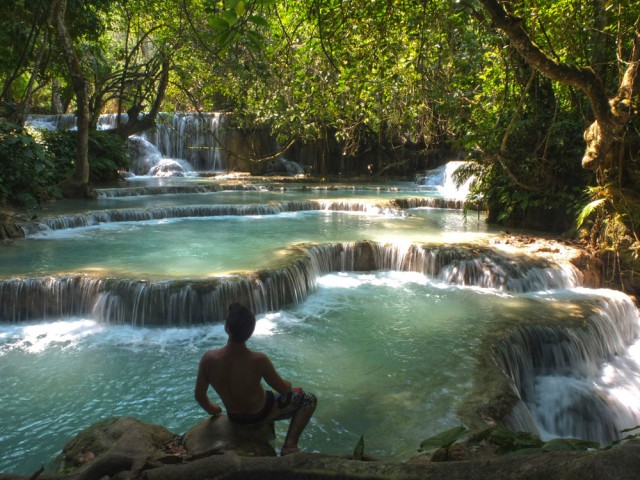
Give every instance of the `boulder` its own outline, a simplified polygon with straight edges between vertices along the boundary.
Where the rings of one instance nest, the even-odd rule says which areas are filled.
[[[190,457],[194,459],[229,452],[234,452],[241,455],[250,456],[277,456],[272,443],[275,438],[274,424],[252,425],[243,425],[233,424],[225,414],[217,417],[210,417],[201,421],[185,433],[183,440],[183,444]]]
[[[304,169],[297,163],[280,157],[269,161],[264,165],[264,175],[270,176],[271,175],[295,175],[304,174]]]
[[[13,239],[25,237],[23,232],[16,222],[15,216],[12,212],[4,211],[0,211],[0,240],[7,241]]]
[[[64,447],[59,458],[59,471],[72,471],[76,469],[88,467],[98,458],[117,457],[137,458],[155,461],[167,456],[166,446],[176,441],[177,435],[159,425],[148,424],[132,417],[117,417],[97,422],[81,432]]]
[[[159,162],[150,168],[147,174],[148,176],[161,177],[185,177],[185,171],[190,170],[190,168],[186,168],[184,162],[180,162],[176,160],[170,159],[161,159]]]

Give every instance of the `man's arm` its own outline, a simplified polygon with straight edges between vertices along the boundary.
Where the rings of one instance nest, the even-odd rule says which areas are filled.
[[[285,394],[291,391],[291,382],[284,380],[277,372],[274,366],[270,360],[266,355],[262,354],[260,359],[260,363],[262,372],[262,376],[268,385],[280,394]]]
[[[210,401],[207,394],[209,383],[206,373],[205,359],[204,355],[199,364],[198,372],[196,382],[194,393],[195,399],[200,406],[208,413],[213,416],[217,416],[221,414],[222,408],[218,405]]]

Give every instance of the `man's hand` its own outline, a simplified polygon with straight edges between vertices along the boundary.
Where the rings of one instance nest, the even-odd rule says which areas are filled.
[[[211,402],[210,409],[208,409],[208,413],[213,417],[217,417],[221,415],[222,411],[222,409],[219,405],[212,403]]]

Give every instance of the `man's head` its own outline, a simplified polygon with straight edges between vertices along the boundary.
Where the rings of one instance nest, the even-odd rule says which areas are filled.
[[[231,341],[237,343],[244,343],[252,334],[255,328],[256,320],[254,314],[247,308],[237,303],[234,303],[229,306],[225,325],[225,329],[228,334]]]

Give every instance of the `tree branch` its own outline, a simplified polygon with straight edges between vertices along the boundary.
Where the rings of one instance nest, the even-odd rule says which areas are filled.
[[[551,79],[574,87],[584,92],[590,101],[595,121],[585,132],[585,139],[587,146],[582,162],[583,168],[596,169],[606,161],[610,161],[614,153],[612,147],[620,141],[619,136],[626,126],[633,113],[631,97],[637,95],[638,79],[638,70],[640,62],[640,34],[639,23],[636,23],[636,28],[632,58],[622,80],[617,96],[610,101],[602,81],[590,67],[579,67],[556,61],[544,53],[531,39],[522,24],[522,20],[508,12],[499,0],[480,0],[495,26],[505,33],[513,47],[529,65]]]

